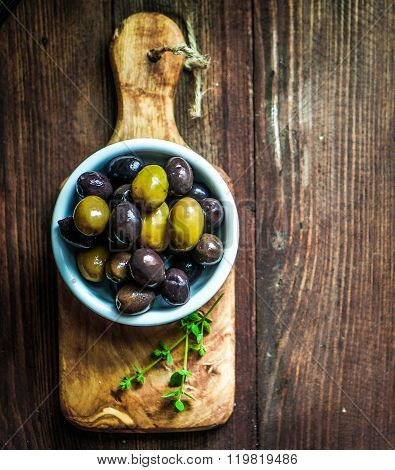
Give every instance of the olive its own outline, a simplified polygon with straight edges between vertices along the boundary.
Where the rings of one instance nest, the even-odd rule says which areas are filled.
[[[150,289],[143,288],[132,282],[130,282],[121,287],[116,294],[116,308],[123,314],[135,315],[143,313],[149,310],[155,299],[155,292]]]
[[[169,211],[168,205],[164,201],[158,208],[142,217],[141,244],[143,247],[147,247],[159,252],[164,251],[167,247],[168,243],[167,222]]]
[[[191,190],[185,195],[187,196],[197,200],[201,200],[210,197],[210,192],[208,188],[204,183],[194,182],[192,187]]]
[[[104,245],[98,245],[88,250],[81,252],[77,256],[77,263],[79,270],[81,274],[86,280],[94,282],[101,282],[105,277],[105,266],[109,253],[107,249]]]
[[[96,171],[84,172],[86,173],[81,174],[77,181],[77,187],[76,185],[77,192],[81,197],[92,196],[90,195],[97,196],[105,200],[108,200],[113,192],[113,188],[109,179],[104,175]]]
[[[107,203],[101,198],[97,196],[87,196],[80,201],[75,208],[73,217],[76,226],[79,231],[85,235],[90,236],[98,235],[104,231],[108,222],[110,213]]]
[[[200,201],[199,201],[204,213],[205,217],[205,222],[204,231],[207,233],[212,233],[214,229],[220,226],[223,220],[224,216],[224,209],[221,203],[217,199],[211,198],[206,198]]]
[[[189,197],[185,197],[176,202],[170,211],[169,218],[169,230],[171,245],[171,249],[178,251],[189,251],[197,244],[203,232],[204,220],[204,216],[203,211],[199,203],[195,200]]]
[[[111,252],[115,252],[126,251],[132,248],[130,244],[122,241],[118,239],[116,235],[110,230],[108,234],[108,239],[107,239],[110,253]]]
[[[185,255],[179,255],[174,257],[171,261],[171,266],[180,270],[185,273],[190,283],[191,283],[199,276],[203,269],[203,266],[196,263],[191,256]]]
[[[144,165],[142,160],[135,154],[126,155],[117,157],[113,159],[107,164],[106,168],[106,172],[109,178],[114,185],[116,187],[123,184],[131,184],[138,172],[142,169]]]
[[[129,264],[130,271],[133,278],[137,283],[145,287],[149,287],[154,288],[159,286],[164,281],[165,275],[165,269],[163,261],[159,255],[153,250],[146,248],[141,248],[136,250],[133,254]]]
[[[90,248],[94,246],[97,242],[96,237],[89,237],[83,234],[76,228],[73,217],[70,216],[58,221],[60,232],[62,237],[69,243],[74,246],[81,248]]]
[[[123,247],[134,245],[141,232],[141,218],[140,213],[136,206],[130,202],[126,201],[120,203],[112,210],[110,224],[111,222],[111,234],[110,239],[114,241],[118,246]]]
[[[223,253],[223,246],[222,242],[216,235],[204,233],[195,248],[193,255],[195,261],[200,264],[205,265],[212,265],[217,263],[221,260]]]
[[[166,171],[169,183],[169,188],[172,193],[176,195],[184,195],[189,192],[192,188],[193,182],[193,172],[191,167],[188,162],[184,159],[180,157],[171,157],[167,162],[165,166],[165,171]]]
[[[144,210],[151,211],[159,207],[166,199],[168,192],[168,187],[169,185],[166,173],[162,167],[158,165],[147,165],[138,174],[132,183],[132,196],[135,202],[141,206]]]
[[[117,188],[113,193],[111,197],[109,203],[111,209],[120,203],[126,201],[130,202],[134,202],[131,194],[131,189],[130,184],[126,184]]]
[[[190,294],[190,290],[188,278],[186,274],[182,270],[175,268],[171,268],[166,271],[166,276],[164,281],[161,287],[161,294],[165,301],[172,305],[178,306],[185,304],[189,300]]]
[[[114,254],[110,256],[106,263],[105,270],[106,276],[109,280],[117,283],[125,280],[128,276],[129,272],[128,267],[128,263],[131,257],[131,254],[126,252],[120,252]]]

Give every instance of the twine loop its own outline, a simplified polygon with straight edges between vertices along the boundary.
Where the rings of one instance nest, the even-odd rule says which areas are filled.
[[[184,68],[188,71],[193,71],[195,68],[204,70],[207,69],[210,63],[210,56],[200,54],[200,52],[193,48],[185,44],[181,44],[174,46],[168,46],[164,45],[163,47],[155,49],[151,49],[148,53],[148,57],[152,62],[156,62],[160,60],[164,52],[171,52],[177,55],[183,55],[185,59]]]
[[[192,24],[191,18],[188,16],[185,20],[187,29],[189,46],[186,44],[181,44],[173,46],[169,46],[165,45],[159,48],[150,49],[147,54],[148,58],[153,62],[158,62],[165,52],[170,52],[176,55],[183,55],[185,59],[184,62],[184,69],[192,73],[194,78],[194,102],[189,109],[189,113],[192,119],[200,118],[202,115],[202,100],[203,96],[202,87],[202,74],[209,67],[210,61],[210,57],[199,52],[197,48],[196,39]]]

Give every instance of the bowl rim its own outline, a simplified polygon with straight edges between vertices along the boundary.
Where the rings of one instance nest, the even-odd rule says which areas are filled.
[[[189,148],[166,140],[146,138],[139,138],[120,141],[102,148],[90,155],[79,164],[71,174],[59,193],[53,211],[51,226],[51,235],[52,249],[58,270],[65,283],[79,301],[95,313],[108,320],[117,323],[132,326],[157,326],[174,322],[199,309],[215,296],[226,280],[234,264],[239,244],[239,220],[236,205],[231,191],[221,175],[207,160]],[[80,174],[86,171],[92,171],[92,167],[103,166],[114,157],[124,155],[128,152],[156,152],[163,154],[174,154],[183,157],[191,164],[192,168],[197,167],[209,179],[213,182],[222,202],[226,201],[226,208],[225,217],[227,226],[226,233],[233,241],[229,246],[225,245],[223,258],[217,266],[204,288],[192,294],[190,299],[185,305],[172,308],[166,311],[166,316],[158,310],[152,309],[142,314],[131,316],[126,316],[114,311],[105,304],[105,302],[92,293],[87,281],[83,281],[76,279],[72,269],[68,264],[64,257],[62,245],[66,246],[61,237],[58,227],[58,220],[68,216],[64,212],[70,198],[74,196],[75,184]],[[74,265],[74,271],[79,269]]]

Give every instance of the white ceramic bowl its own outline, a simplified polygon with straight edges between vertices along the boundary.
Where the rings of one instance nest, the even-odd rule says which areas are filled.
[[[81,163],[70,176],[59,194],[53,213],[51,232],[53,251],[57,266],[62,277],[75,296],[92,311],[111,321],[133,326],[153,326],[173,322],[200,308],[214,296],[224,283],[234,263],[237,251],[239,238],[239,224],[236,206],[232,195],[226,183],[213,166],[202,157],[188,148],[163,140],[142,138],[123,141],[108,146],[96,152]],[[75,188],[78,177],[86,171],[101,170],[110,159],[133,151],[143,158],[144,162],[162,164],[171,156],[180,156],[189,162],[193,170],[195,180],[206,183],[213,196],[223,203],[225,210],[225,215],[220,235],[224,245],[224,256],[219,264],[206,268],[196,281],[192,283],[190,300],[183,306],[175,307],[169,306],[158,296],[150,310],[144,314],[132,316],[121,315],[116,309],[113,297],[107,282],[96,284],[87,282],[80,274],[75,261],[76,250],[62,239],[57,221],[72,215],[77,199]]]

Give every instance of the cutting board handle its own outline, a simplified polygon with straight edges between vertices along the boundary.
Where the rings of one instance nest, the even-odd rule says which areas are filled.
[[[183,57],[166,52],[159,61],[154,63],[148,59],[147,53],[150,49],[160,47],[164,45],[177,45],[185,42],[183,35],[176,23],[169,18],[159,13],[143,13],[135,14],[125,19],[115,32],[110,47],[110,56],[118,99],[118,116],[115,130],[108,144],[127,139],[145,137],[162,139],[186,145],[177,128],[174,117],[174,99],[178,82],[183,66]]]

